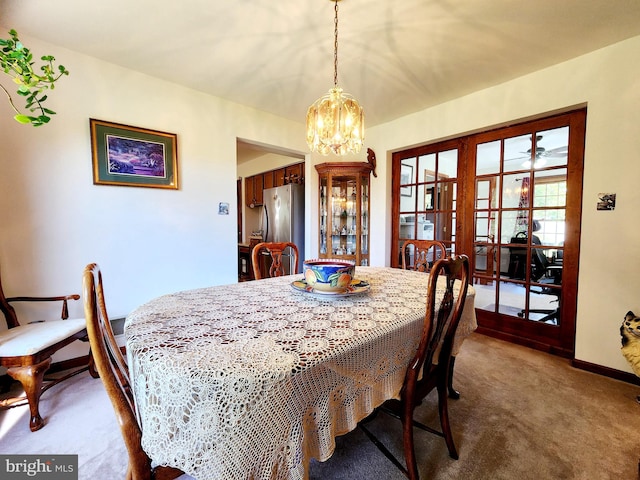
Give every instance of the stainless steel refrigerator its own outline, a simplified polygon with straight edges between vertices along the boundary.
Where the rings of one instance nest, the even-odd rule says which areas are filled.
[[[298,273],[302,268],[302,263],[305,258],[304,253],[305,226],[304,217],[305,213],[304,190],[304,185],[296,184],[289,184],[283,186],[264,189],[263,194],[263,217],[264,241],[271,242],[293,242],[297,247],[299,252],[298,265]],[[289,259],[288,266],[285,258],[282,258],[286,273],[292,273],[293,261]]]

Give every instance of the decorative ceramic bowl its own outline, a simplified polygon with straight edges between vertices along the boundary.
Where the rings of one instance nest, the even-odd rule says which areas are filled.
[[[305,260],[303,264],[304,277],[307,284],[316,290],[330,292],[343,292],[350,284],[355,275],[355,262],[346,260],[328,259],[313,259],[311,260]]]

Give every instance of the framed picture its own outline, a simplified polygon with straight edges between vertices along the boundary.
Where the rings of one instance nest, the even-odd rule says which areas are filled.
[[[406,185],[410,184],[414,181],[413,176],[413,165],[401,164],[400,179],[400,192],[401,196],[411,197],[413,192],[413,185]]]
[[[103,121],[90,118],[93,171],[94,184],[163,188],[168,189],[178,189],[177,150],[177,136],[174,134]]]
[[[598,195],[597,210],[614,210],[616,202],[616,193],[599,193]]]

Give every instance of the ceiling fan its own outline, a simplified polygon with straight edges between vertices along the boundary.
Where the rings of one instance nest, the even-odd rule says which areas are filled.
[[[550,149],[547,149],[539,144],[543,138],[542,134],[536,136],[534,159],[534,169],[543,166],[546,162],[545,158],[566,158],[568,154],[568,146],[562,146]],[[531,165],[530,163],[532,159],[532,150],[530,147],[526,152],[519,152],[526,155],[521,156],[504,160],[507,161],[524,160],[523,166],[528,169]]]

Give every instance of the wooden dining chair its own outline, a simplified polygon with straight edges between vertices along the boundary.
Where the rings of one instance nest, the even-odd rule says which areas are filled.
[[[89,340],[93,354],[96,368],[113,406],[128,453],[128,462],[126,480],[168,480],[180,477],[190,478],[181,471],[172,467],[158,466],[152,469],[151,461],[141,446],[142,433],[136,417],[136,409],[132,391],[127,363],[117,343],[107,314],[100,268],[97,264],[93,263],[86,266],[83,276],[83,288],[84,306]]]
[[[294,243],[288,242],[260,242],[252,249],[252,263],[254,274],[256,280],[263,278],[261,258],[262,259],[261,251],[266,251],[270,256],[271,260],[271,264],[268,271],[268,277],[273,277],[287,275],[282,259],[284,252],[288,249],[290,254],[293,258],[294,271],[288,272],[292,274],[298,273],[298,260],[299,252],[297,247]]]
[[[431,266],[439,259],[447,257],[446,247],[442,242],[434,240],[406,240],[403,244],[401,249],[402,263],[402,268],[406,270],[413,270],[427,272],[431,271]]]
[[[428,281],[425,319],[421,337],[415,354],[408,366],[400,395],[400,400],[389,400],[378,409],[402,420],[403,430],[403,443],[406,467],[370,432],[363,421],[359,426],[380,450],[401,470],[412,480],[419,480],[414,443],[414,427],[442,436],[445,440],[450,456],[455,459],[459,459],[451,430],[448,412],[448,375],[454,336],[463,311],[469,279],[469,261],[467,256],[461,255],[436,261],[431,270]],[[413,420],[414,409],[433,388],[437,389],[439,414],[441,431]],[[438,353],[438,361],[434,364],[434,357]]]
[[[29,427],[31,431],[36,431],[43,427],[45,423],[39,412],[39,401],[42,394],[56,384],[88,369],[93,364],[89,353],[89,365],[83,365],[55,378],[44,378],[50,368],[53,354],[62,348],[76,340],[86,340],[87,332],[84,318],[68,319],[68,300],[79,300],[80,296],[76,294],[50,297],[37,297],[23,296],[6,298],[0,280],[0,309],[6,321],[7,329],[0,332],[0,366],[5,367],[9,376],[22,384],[24,395],[13,396],[0,401],[0,410],[28,404],[30,409]],[[62,308],[60,319],[25,323],[20,323],[14,308],[11,304],[16,302],[61,302]]]
[[[442,242],[434,240],[407,240],[403,243],[401,252],[402,260],[402,268],[406,270],[414,270],[428,273],[431,269],[434,263],[439,259],[447,257],[446,247]],[[452,356],[450,364],[449,381],[449,397],[456,399],[460,398],[460,393],[453,387],[453,374],[456,357]]]

